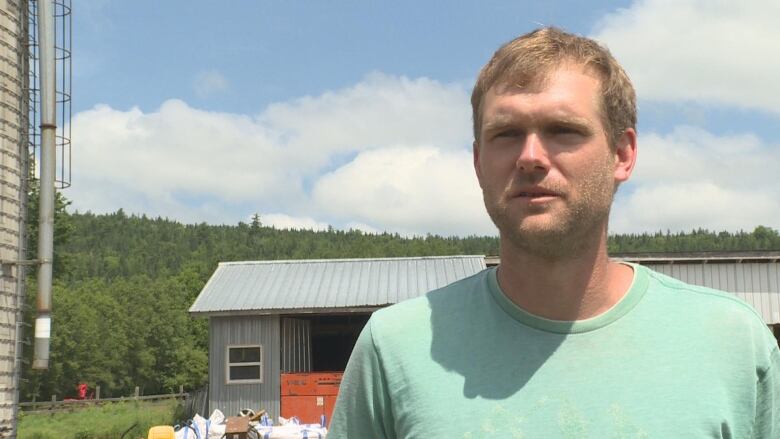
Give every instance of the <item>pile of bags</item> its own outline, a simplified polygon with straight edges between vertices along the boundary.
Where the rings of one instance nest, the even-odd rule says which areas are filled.
[[[315,439],[322,439],[326,438],[327,431],[324,419],[318,424],[301,424],[299,420],[295,417],[288,419],[278,417],[279,425],[264,425],[262,422],[254,427],[259,434],[259,438],[266,439],[296,439],[300,438]]]
[[[225,415],[219,410],[215,410],[208,419],[204,418],[198,414],[184,424],[175,426],[175,439],[221,439],[225,433]]]
[[[274,425],[272,420],[266,415],[262,415],[257,421],[250,423],[249,439],[268,439],[325,439],[327,433],[324,416],[320,424],[303,424],[295,417],[288,419],[278,417],[278,425]],[[226,418],[220,410],[214,410],[207,420],[198,414],[184,424],[175,426],[175,439],[222,439],[225,433],[226,423]]]

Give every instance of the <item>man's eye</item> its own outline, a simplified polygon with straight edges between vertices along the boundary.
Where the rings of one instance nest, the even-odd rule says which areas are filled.
[[[565,135],[569,134],[578,135],[584,134],[579,130],[573,127],[565,126],[554,126],[549,129],[549,133],[556,135]]]
[[[495,138],[510,138],[517,137],[521,135],[521,132],[518,130],[506,130],[498,132],[495,136]]]

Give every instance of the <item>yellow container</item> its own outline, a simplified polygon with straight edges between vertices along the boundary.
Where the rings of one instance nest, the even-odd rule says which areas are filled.
[[[149,429],[147,439],[174,439],[175,437],[174,428],[171,426],[156,426]]]

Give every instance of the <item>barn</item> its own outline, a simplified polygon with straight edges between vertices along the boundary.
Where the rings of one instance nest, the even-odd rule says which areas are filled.
[[[358,335],[371,313],[378,309],[425,293],[476,273],[485,268],[485,257],[480,256],[463,256],[359,259],[221,262],[189,310],[192,316],[200,316],[209,318],[209,383],[208,390],[209,412],[218,409],[229,415],[245,408],[257,409],[262,407],[275,417],[280,414],[282,372],[310,372],[343,371]]]
[[[232,262],[221,263],[190,308],[190,315],[209,318],[209,410],[219,409],[231,415],[244,408],[263,408],[274,416],[279,415],[282,396],[282,374],[291,373],[343,371],[357,336],[373,311],[409,298],[415,297],[498,264],[498,257],[464,256],[358,259]],[[614,254],[612,258],[638,263],[686,282],[731,292],[752,305],[776,335],[780,338],[780,252],[703,253],[682,253]]]

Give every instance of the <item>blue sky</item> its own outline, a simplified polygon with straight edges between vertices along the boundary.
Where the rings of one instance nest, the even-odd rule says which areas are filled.
[[[769,56],[780,37],[775,25],[780,9],[775,1],[720,2],[647,0],[643,1],[540,2],[520,1],[392,1],[228,1],[78,1],[73,10],[73,186],[65,194],[79,211],[108,212],[118,209],[190,222],[237,223],[258,212],[266,223],[282,227],[334,227],[415,234],[434,233],[463,235],[496,233],[483,210],[470,162],[470,112],[468,97],[476,73],[501,43],[541,25],[553,25],[596,38],[609,47],[631,75],[640,99],[640,161],[632,182],[620,190],[612,216],[613,232],[684,230],[700,227],[722,230],[750,229],[760,224],[780,228],[780,111],[774,103],[780,95],[780,62]]]

